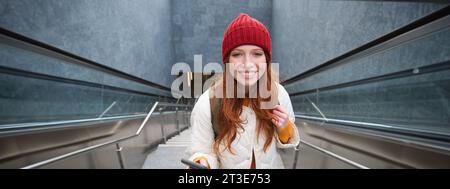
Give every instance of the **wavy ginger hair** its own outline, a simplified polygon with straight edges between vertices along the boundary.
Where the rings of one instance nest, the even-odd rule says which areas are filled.
[[[232,98],[222,98],[218,113],[220,116],[215,116],[220,129],[215,139],[213,146],[214,151],[220,156],[221,153],[219,148],[221,143],[225,144],[225,150],[229,150],[233,155],[234,153],[231,144],[235,139],[239,129],[244,129],[242,125],[245,120],[240,120],[241,112],[242,114],[244,98],[237,98],[237,83],[236,79],[233,79],[234,85],[234,97]],[[256,131],[258,140],[261,133],[265,136],[266,140],[264,144],[264,151],[266,152],[271,143],[275,132],[275,128],[271,120],[273,116],[272,109],[261,109],[260,106],[263,101],[267,101],[271,98],[262,98],[258,90],[257,98],[249,98],[249,107],[252,108],[256,115],[257,123],[257,127]],[[271,58],[265,53],[267,65],[266,76],[261,77],[257,82],[257,86],[260,86],[260,82],[266,82],[267,88],[270,92],[272,97],[277,97],[278,92],[276,85],[277,82],[275,73],[272,68],[271,63]],[[225,71],[213,87],[213,90],[222,87],[223,97],[226,97],[226,86],[227,76],[230,77],[229,72],[225,65]],[[225,62],[229,62],[229,57],[228,55]],[[267,77],[267,80],[263,79]]]

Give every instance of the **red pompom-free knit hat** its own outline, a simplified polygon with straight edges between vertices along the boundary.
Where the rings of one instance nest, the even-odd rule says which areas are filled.
[[[246,14],[240,12],[240,15],[233,20],[228,26],[224,34],[222,45],[222,62],[225,63],[226,58],[233,49],[239,46],[244,45],[255,45],[261,47],[271,58],[272,51],[270,34],[266,27],[262,23]]]

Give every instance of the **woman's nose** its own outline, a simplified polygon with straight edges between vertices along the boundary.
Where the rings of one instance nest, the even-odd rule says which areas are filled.
[[[250,54],[247,54],[244,58],[244,64],[247,68],[247,66],[251,66],[253,63],[253,61]]]

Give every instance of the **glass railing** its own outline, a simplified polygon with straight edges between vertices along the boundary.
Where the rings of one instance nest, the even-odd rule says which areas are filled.
[[[413,133],[434,134],[450,138],[450,18],[448,16],[441,19],[439,25],[432,31],[425,26],[392,40],[392,41],[404,39],[414,35],[414,39],[406,40],[391,46],[382,43],[389,48],[380,48],[375,52],[346,61],[285,86],[291,95],[294,109],[299,118],[331,122],[359,126],[366,126],[372,128],[398,130]]]
[[[79,120],[93,120],[105,118],[128,118],[145,117],[155,101],[175,103],[176,99],[170,97],[170,92],[142,84],[110,72],[99,71],[93,66],[42,47],[31,45],[2,34],[0,40],[0,130],[40,125],[44,126],[57,122],[75,122]]]
[[[423,74],[376,82],[330,90],[318,91],[291,97],[293,102],[294,110],[298,115],[310,116],[330,119],[345,120],[359,122],[380,124],[374,126],[380,126],[393,127],[424,132],[436,132],[450,136],[450,66],[444,70]]]

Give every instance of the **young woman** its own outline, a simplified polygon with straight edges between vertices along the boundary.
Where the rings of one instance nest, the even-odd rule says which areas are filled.
[[[284,168],[282,160],[276,148],[288,148],[297,146],[299,142],[299,136],[298,131],[294,123],[295,119],[291,102],[288,93],[276,80],[272,72],[271,57],[271,45],[270,34],[264,25],[257,20],[242,13],[230,23],[225,32],[222,44],[222,53],[223,63],[229,63],[225,68],[223,78],[200,96],[192,111],[191,120],[192,143],[188,150],[191,160],[211,168],[224,168],[228,169],[241,168],[247,169],[252,168]],[[256,85],[266,85],[272,95],[268,98],[263,96],[258,92],[251,99],[250,88]],[[245,88],[245,97],[228,98],[225,94],[229,90],[234,90],[231,94],[236,95],[237,88]],[[263,108],[261,103],[275,97],[277,103],[271,109]],[[222,89],[223,98],[218,100],[209,98],[219,98],[212,95],[218,89]],[[234,85],[225,82],[231,79]]]

